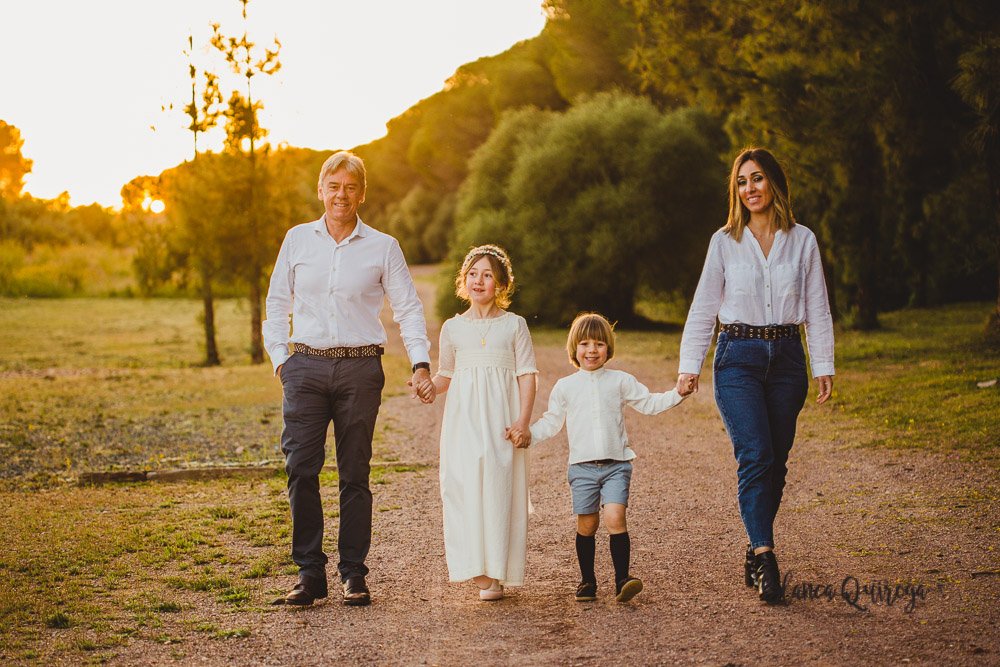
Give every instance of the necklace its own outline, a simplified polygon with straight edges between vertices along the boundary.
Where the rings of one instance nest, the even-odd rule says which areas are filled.
[[[486,327],[484,332],[479,325],[479,320],[475,319],[471,320],[473,325],[477,332],[480,336],[481,340],[481,345],[484,346],[487,344],[485,339],[492,325],[493,318],[488,318]]]
[[[492,326],[493,321],[498,317],[480,318],[470,318],[469,318],[480,337],[482,346],[486,346],[486,338]],[[485,332],[478,324],[484,320],[486,321]]]

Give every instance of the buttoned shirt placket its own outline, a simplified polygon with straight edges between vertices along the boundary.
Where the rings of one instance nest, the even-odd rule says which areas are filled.
[[[757,252],[757,256],[761,266],[764,280],[764,292],[765,322],[767,325],[776,324],[783,324],[776,321],[773,313],[772,304],[772,297],[771,286],[772,282],[771,267],[772,263],[769,259],[774,259],[779,246],[783,240],[783,235],[776,234],[771,249],[769,257],[765,257],[763,250],[756,238],[751,232],[750,237],[753,241]]]
[[[328,276],[329,296],[328,295],[329,315],[329,330],[331,334],[332,347],[336,345],[336,341],[340,340],[339,323],[336,312],[335,303],[335,296],[339,287],[338,281],[340,261],[343,255],[340,251],[353,237],[353,233],[339,243],[331,237],[328,238],[331,245],[331,255],[330,268]]]
[[[599,376],[600,370],[588,373],[590,400],[590,406],[592,418],[592,432],[594,444],[602,443],[603,439],[602,435],[604,432],[602,421],[602,417],[600,387]]]

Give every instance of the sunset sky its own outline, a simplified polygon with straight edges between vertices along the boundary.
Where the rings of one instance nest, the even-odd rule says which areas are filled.
[[[74,205],[120,206],[120,187],[136,175],[155,174],[192,156],[192,141],[182,108],[190,99],[186,37],[194,35],[194,65],[220,73],[226,94],[240,84],[208,45],[212,22],[218,22],[226,35],[241,36],[243,29],[239,0],[175,0],[158,4],[142,0],[50,1],[0,0],[0,118],[20,128],[25,156],[35,161],[24,191],[41,198],[52,198],[67,190]],[[252,0],[248,6],[250,38],[261,46],[270,46],[275,36],[280,40],[282,69],[275,77],[254,79],[254,96],[266,104],[260,123],[271,132],[267,141],[319,149],[348,148],[383,136],[386,121],[438,90],[459,65],[506,50],[516,42],[538,35],[544,24],[540,0],[354,0]],[[199,140],[199,148],[220,149],[221,131]]]

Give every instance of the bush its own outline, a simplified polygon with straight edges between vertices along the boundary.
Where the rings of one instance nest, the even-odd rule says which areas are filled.
[[[642,285],[660,291],[693,293],[711,233],[725,222],[726,191],[724,183],[727,170],[717,156],[725,139],[720,127],[701,111],[685,109],[663,114],[649,100],[619,93],[602,93],[562,113],[524,109],[508,114],[470,162],[470,174],[460,191],[456,214],[456,231],[451,251],[450,277],[470,246],[490,242],[504,246],[510,253],[518,287],[512,308],[529,319],[564,326],[581,310],[597,310],[612,320],[634,325],[640,318],[635,313],[636,292]],[[456,311],[451,289],[441,289],[438,307],[443,318]]]

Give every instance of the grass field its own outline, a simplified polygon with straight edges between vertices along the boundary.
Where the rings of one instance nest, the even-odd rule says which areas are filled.
[[[281,388],[269,365],[247,366],[248,315],[238,300],[220,300],[217,311],[218,342],[224,365],[212,368],[201,367],[203,352],[199,302],[179,299],[85,299],[51,300],[0,299],[0,464],[0,485],[11,488],[48,486],[88,470],[145,469],[209,463],[258,462],[279,458]],[[407,361],[388,355],[385,359],[387,395],[400,391],[409,375]]]

